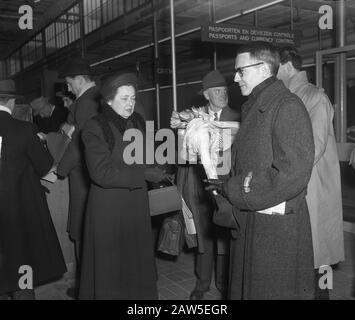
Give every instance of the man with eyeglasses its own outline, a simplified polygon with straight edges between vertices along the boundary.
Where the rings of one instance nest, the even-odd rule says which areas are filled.
[[[267,42],[255,42],[241,47],[238,51],[235,64],[236,73],[235,78],[244,96],[248,96],[248,100],[242,105],[242,120],[240,129],[234,142],[232,153],[232,167],[230,177],[223,184],[211,180],[207,190],[216,190],[220,193],[215,197],[219,209],[215,214],[214,220],[231,228],[231,265],[229,286],[231,299],[314,299],[313,253],[309,215],[305,198],[307,185],[311,174],[314,156],[314,145],[310,120],[304,105],[300,99],[289,91],[276,77],[279,65],[279,55],[277,49]]]

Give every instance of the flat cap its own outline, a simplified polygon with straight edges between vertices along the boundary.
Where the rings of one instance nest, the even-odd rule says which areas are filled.
[[[202,81],[202,88],[199,92],[199,94],[201,94],[206,90],[210,88],[227,86],[226,80],[225,79],[223,75],[217,70],[212,70],[214,71],[211,71],[205,75]]]

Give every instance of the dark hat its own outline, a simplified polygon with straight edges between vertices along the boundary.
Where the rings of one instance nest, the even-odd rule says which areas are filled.
[[[121,74],[115,74],[108,77],[103,78],[101,82],[101,93],[105,100],[108,101],[113,99],[116,93],[118,88],[125,85],[132,85],[137,88],[137,83],[138,81],[137,76],[133,73],[123,73]]]
[[[15,82],[14,81],[10,79],[5,79],[7,80],[1,80],[0,83],[0,97],[13,98],[17,97],[16,90]]]
[[[211,71],[207,74],[204,77],[202,81],[202,90],[199,91],[199,94],[203,94],[204,91],[210,88],[227,86],[226,80],[225,79],[221,73],[217,70],[212,70],[214,71]]]
[[[72,59],[63,66],[59,71],[59,78],[72,77],[79,75],[92,75],[92,71],[89,64],[87,60],[79,58],[74,58],[76,59]]]

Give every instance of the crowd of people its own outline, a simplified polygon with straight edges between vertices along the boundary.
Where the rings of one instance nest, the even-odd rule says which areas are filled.
[[[267,42],[255,42],[240,47],[236,53],[234,82],[238,84],[242,95],[248,98],[238,113],[228,102],[227,79],[216,69],[202,77],[202,88],[200,92],[207,101],[203,111],[215,121],[240,121],[240,127],[230,151],[229,174],[218,175],[218,179],[208,179],[201,163],[176,164],[176,183],[186,204],[192,212],[196,230],[196,284],[190,296],[190,300],[202,300],[210,288],[214,265],[216,285],[223,299],[330,299],[327,288],[319,285],[322,267],[334,265],[344,260],[340,172],[333,127],[333,107],[323,90],[309,83],[298,51],[292,47],[277,48]],[[134,73],[119,73],[103,78],[99,87],[93,80],[91,68],[85,59],[73,59],[59,71],[59,77],[65,79],[68,90],[57,94],[63,100],[67,111],[52,104],[44,96],[30,102],[34,117],[34,124],[11,118],[17,96],[13,80],[0,80],[0,299],[35,299],[34,287],[56,279],[67,271],[40,179],[51,170],[61,179],[69,178],[69,195],[68,231],[70,239],[74,242],[78,284],[74,297],[81,299],[158,300],[157,281],[147,182],[157,183],[167,178],[165,171],[154,165],[126,163],[124,150],[130,142],[123,138],[127,129],[135,129],[145,135],[145,119],[135,110],[138,80]],[[70,139],[59,161],[55,161],[46,148],[48,132],[58,132]],[[33,270],[33,287],[19,287],[20,266],[31,266]]]

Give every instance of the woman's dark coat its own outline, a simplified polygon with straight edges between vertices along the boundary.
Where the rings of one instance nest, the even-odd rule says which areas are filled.
[[[280,81],[270,78],[255,88],[242,109],[242,123],[233,146],[231,176],[223,186],[222,193],[228,200],[220,196],[216,197],[220,211],[215,214],[214,221],[222,221],[221,214],[226,216],[225,225],[233,224],[231,251],[230,299],[312,299],[314,288],[313,254],[309,214],[305,199],[306,189],[312,170],[314,155],[314,147],[311,123],[307,112],[301,100],[295,95],[290,93]],[[273,206],[286,201],[286,215],[269,215],[256,212]]]
[[[0,110],[0,136],[2,136],[2,147],[0,163],[0,294],[19,290],[18,281],[23,274],[19,274],[19,268],[23,265],[31,265],[33,272],[33,282],[34,286],[53,280],[67,271],[60,246],[50,214],[43,189],[40,183],[40,177],[44,175],[50,170],[53,160],[49,154],[44,148],[36,134],[35,129],[32,124],[14,119],[6,112]]]
[[[90,190],[86,214],[80,288],[80,299],[113,299],[122,300],[157,299],[156,274],[147,188],[144,176],[144,165],[126,165],[123,160],[123,151],[128,142],[123,142],[123,137],[119,130],[110,122],[110,126],[115,139],[112,154],[106,138],[95,117],[88,122],[83,131],[83,139],[87,164],[92,182]]]

